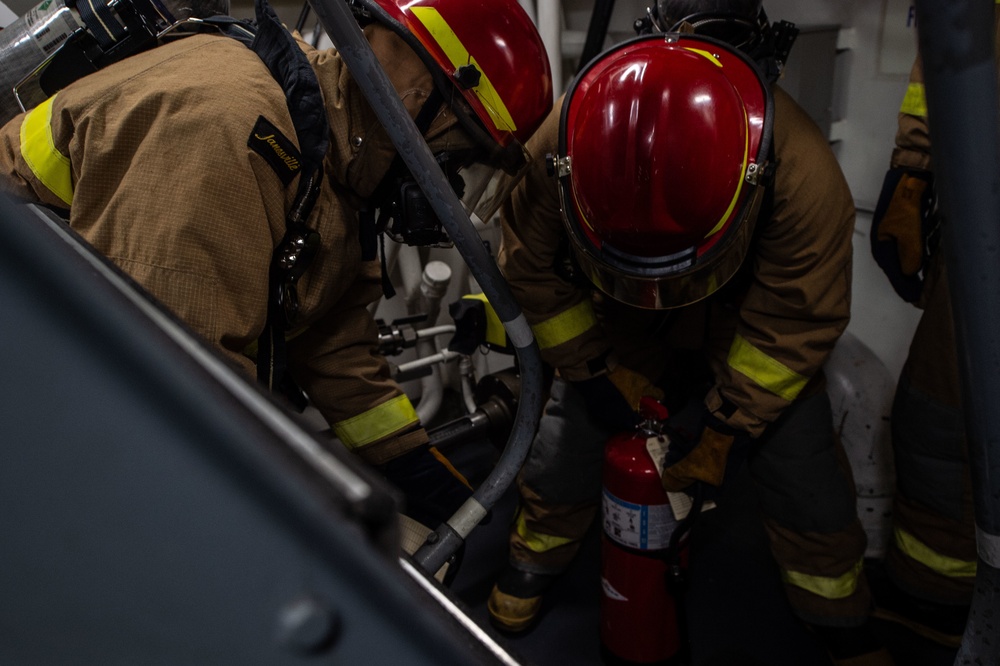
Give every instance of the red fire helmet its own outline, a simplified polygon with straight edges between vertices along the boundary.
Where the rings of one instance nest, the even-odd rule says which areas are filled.
[[[641,37],[616,46],[591,62],[575,79],[564,99],[561,116],[559,154],[553,158],[560,185],[564,220],[580,267],[594,284],[613,298],[639,307],[655,309],[679,307],[700,300],[720,288],[734,275],[747,253],[764,186],[770,149],[773,102],[770,90],[757,67],[739,51],[709,37],[670,33]]]
[[[545,47],[533,22],[516,0],[356,0],[373,18],[399,34],[421,57],[438,81],[449,80],[450,84],[440,86],[461,120],[468,120],[469,114],[456,106],[454,91],[458,90],[482,129],[499,148],[506,149],[514,144],[521,146],[535,131],[552,108],[553,98],[550,66]],[[466,130],[473,129],[463,122]]]

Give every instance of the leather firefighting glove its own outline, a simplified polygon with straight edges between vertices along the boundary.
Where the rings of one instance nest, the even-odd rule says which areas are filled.
[[[435,528],[450,518],[473,493],[472,487],[462,474],[435,447],[423,445],[376,467],[388,481],[400,489],[405,501],[404,514],[430,528]]]
[[[650,397],[656,400],[663,400],[664,392],[656,387],[648,378],[621,365],[618,365],[607,373],[585,380],[572,382],[584,398],[588,411],[597,423],[610,431],[617,432],[631,429],[638,425],[641,419],[638,411],[641,398]]]
[[[698,481],[721,491],[724,486],[735,477],[745,461],[752,440],[749,435],[726,424],[709,412],[700,400],[693,405],[686,406],[679,415],[668,422],[670,445],[661,478],[664,488],[671,492],[682,492]],[[719,493],[707,488],[705,499],[712,499]]]
[[[886,275],[897,294],[912,304],[919,300],[923,284],[922,273],[929,252],[930,238],[935,230],[933,176],[927,171],[897,167],[887,171],[873,217],[870,238],[873,257]]]

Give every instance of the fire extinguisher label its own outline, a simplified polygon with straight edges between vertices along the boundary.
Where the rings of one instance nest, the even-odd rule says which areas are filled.
[[[676,524],[669,504],[655,505],[641,505],[627,502],[611,494],[605,488],[603,496],[604,531],[610,539],[626,547],[641,550],[658,550],[667,548]]]

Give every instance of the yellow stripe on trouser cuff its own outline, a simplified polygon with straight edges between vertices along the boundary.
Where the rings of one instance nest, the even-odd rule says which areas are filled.
[[[20,133],[21,153],[28,166],[42,184],[69,206],[72,202],[73,194],[70,161],[56,149],[52,135],[51,120],[53,96],[40,104],[27,114],[22,123]]]
[[[588,301],[584,301],[579,304],[551,318],[531,327],[541,350],[554,347],[566,342],[582,334],[597,324],[596,316],[593,311],[592,304]]]
[[[975,577],[977,570],[977,562],[961,560],[942,555],[934,551],[911,534],[897,527],[894,531],[895,544],[908,557],[928,567],[940,575],[954,578]]]
[[[785,582],[829,600],[842,599],[850,596],[855,592],[863,565],[860,559],[855,566],[848,572],[836,578],[809,575],[798,572],[788,571],[782,571],[782,577]]]
[[[534,532],[527,527],[522,511],[517,516],[516,527],[518,535],[522,538],[529,549],[537,553],[543,553],[573,541],[571,538],[553,536]]]
[[[742,336],[738,335],[734,338],[728,357],[728,365],[733,369],[748,377],[761,387],[788,401],[794,400],[808,382],[807,378],[797,373],[781,363],[765,354],[753,346]]]
[[[407,396],[401,395],[377,406],[353,418],[338,422],[333,425],[334,432],[344,445],[352,449],[371,443],[418,421],[415,410]]]
[[[923,118],[927,118],[927,110],[925,90],[923,83],[910,83],[905,94],[899,112]]]

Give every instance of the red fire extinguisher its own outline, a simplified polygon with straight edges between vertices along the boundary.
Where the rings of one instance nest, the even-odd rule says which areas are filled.
[[[669,441],[661,426],[667,415],[666,409],[657,402],[644,399],[640,412],[644,420],[635,430],[613,436],[606,445],[603,475],[603,529],[601,549],[601,577],[602,589],[600,615],[602,651],[607,662],[631,664],[673,664],[679,661],[682,644],[677,601],[668,586],[669,579],[686,566],[686,549],[679,546],[675,533],[679,527],[653,457],[663,461]]]

